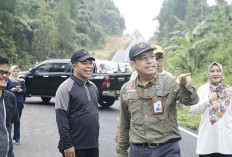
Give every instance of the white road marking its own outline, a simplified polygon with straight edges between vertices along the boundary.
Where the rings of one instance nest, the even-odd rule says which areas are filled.
[[[196,138],[199,137],[197,135],[179,126],[178,128],[182,131],[183,131],[189,134],[190,135],[191,135]]]

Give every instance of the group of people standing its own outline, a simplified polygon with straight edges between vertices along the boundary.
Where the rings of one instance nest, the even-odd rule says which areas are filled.
[[[201,120],[199,128],[196,153],[201,157],[232,157],[232,87],[224,83],[224,74],[222,65],[216,62],[209,65],[208,70],[208,82],[198,88],[198,92],[191,83],[191,73],[181,74],[177,78],[163,69],[164,59],[164,53],[161,47],[157,46],[152,46],[147,43],[141,42],[134,45],[129,52],[130,65],[136,72],[127,83],[125,83],[121,89],[120,104],[119,129],[116,137],[118,157],[180,157],[180,149],[178,141],[182,139],[178,128],[176,104],[177,101],[184,105],[191,106],[192,112],[202,112],[201,116]],[[98,141],[100,124],[99,126],[98,103],[99,93],[94,83],[87,79],[91,77],[94,68],[93,64],[94,58],[90,56],[86,50],[82,49],[77,51],[72,55],[71,60],[73,71],[73,75],[61,84],[56,93],[55,107],[56,119],[60,138],[58,148],[64,157],[99,157],[99,145]],[[8,73],[8,66],[9,62],[6,57],[0,56],[0,156],[12,157],[11,127],[14,122],[14,137],[15,143],[20,143],[20,126],[19,119],[21,115],[23,107],[23,100],[21,96],[26,91],[24,81],[18,77],[19,67],[13,66]]]
[[[121,87],[120,104],[119,129],[116,135],[118,157],[180,157],[180,150],[178,142],[181,138],[178,126],[177,119],[176,102],[192,107],[193,112],[202,111],[202,118],[200,126],[196,152],[199,156],[214,157],[232,157],[232,114],[231,103],[232,91],[231,87],[225,84],[223,70],[222,66],[218,63],[212,63],[208,69],[208,83],[200,87],[197,92],[191,82],[191,73],[182,74],[177,78],[163,69],[164,59],[164,53],[161,47],[157,46],[152,46],[146,43],[141,42],[134,45],[129,51],[130,65],[136,72],[131,75],[131,79]],[[99,157],[99,152],[98,147],[99,127],[97,107],[98,92],[94,84],[88,80],[93,71],[93,64],[94,58],[90,56],[86,50],[82,49],[74,53],[71,59],[73,66],[74,74],[61,85],[56,94],[56,116],[58,128],[60,136],[59,149],[64,157]]]

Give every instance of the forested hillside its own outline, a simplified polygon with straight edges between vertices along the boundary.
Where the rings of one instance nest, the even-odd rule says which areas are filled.
[[[209,64],[215,61],[220,63],[224,66],[226,83],[232,85],[232,44],[232,6],[228,4],[225,0],[217,0],[217,5],[209,6],[205,0],[164,0],[160,13],[155,19],[159,21],[159,31],[155,33],[151,41],[151,43],[155,41],[165,49],[166,54],[165,69],[177,76],[181,73],[191,72],[193,77],[193,82],[197,87],[201,84],[207,81],[207,68]]]
[[[23,69],[29,68],[37,61],[52,58],[69,58],[74,51],[80,48],[85,48],[89,50],[103,48],[108,38],[113,35],[121,35],[125,28],[124,18],[120,16],[120,13],[111,0],[87,0],[89,1],[81,0],[0,0],[0,54],[4,55],[10,58],[13,64],[17,64]]]

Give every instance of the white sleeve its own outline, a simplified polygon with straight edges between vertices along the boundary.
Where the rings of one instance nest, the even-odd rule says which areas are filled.
[[[199,97],[199,102],[195,105],[191,106],[192,111],[193,113],[202,112],[204,110],[205,110],[206,107],[209,106],[209,98],[208,100],[209,89],[207,89],[207,84],[205,85],[200,86],[197,92],[197,93]]]

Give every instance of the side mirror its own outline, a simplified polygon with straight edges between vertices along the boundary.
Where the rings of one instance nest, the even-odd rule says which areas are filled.
[[[35,73],[34,70],[34,68],[30,68],[29,70],[31,73]]]

